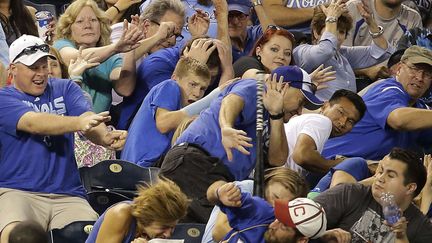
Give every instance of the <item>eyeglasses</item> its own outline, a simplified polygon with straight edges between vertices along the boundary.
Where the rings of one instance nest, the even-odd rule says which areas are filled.
[[[425,74],[424,75],[424,77],[429,80],[432,80],[432,70],[428,70],[420,68],[416,66],[406,62],[401,62],[406,65],[410,71],[408,72],[412,75],[415,75],[419,73]]]
[[[238,11],[229,11],[228,14],[228,19],[231,19],[236,18],[241,21],[247,19],[248,15]]]
[[[313,94],[315,94],[315,93],[317,90],[317,85],[311,82],[301,81],[291,81],[287,83],[300,83],[309,85]]]
[[[49,53],[50,48],[49,45],[45,44],[41,44],[43,45],[38,45],[30,46],[25,48],[15,57],[13,61],[14,61],[21,57],[22,56],[27,55],[31,55],[35,53],[39,50],[43,52]]]
[[[171,36],[170,37],[174,36],[176,37],[176,41],[180,41],[184,39],[184,36],[180,33],[175,33]],[[150,22],[159,26],[160,26],[160,23],[156,21],[149,19]]]
[[[282,31],[286,32],[286,33],[294,39],[295,39],[294,35],[292,33],[285,29],[279,26],[275,25],[268,25],[265,32],[269,32]]]

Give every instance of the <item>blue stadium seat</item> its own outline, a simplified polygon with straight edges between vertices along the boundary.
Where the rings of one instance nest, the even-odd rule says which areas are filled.
[[[52,243],[83,243],[88,237],[88,236],[92,229],[95,222],[96,221],[75,221],[77,222],[73,222],[61,229],[54,229],[49,232],[49,242]]]
[[[136,184],[151,185],[157,181],[160,168],[153,167],[145,168],[127,161],[119,160],[105,160],[91,167],[83,167],[79,169],[81,180],[88,193],[96,191],[108,191],[117,193],[123,195],[127,198],[132,199],[136,193]]]
[[[205,224],[184,223],[179,223],[181,224],[177,224],[171,237],[171,239],[184,239],[184,243],[201,243],[202,238],[205,230]]]
[[[114,192],[112,192],[107,189],[107,191],[97,191],[89,192],[87,195],[90,206],[100,215],[101,215],[111,206],[119,202],[131,200],[131,198],[129,198],[121,194]]]

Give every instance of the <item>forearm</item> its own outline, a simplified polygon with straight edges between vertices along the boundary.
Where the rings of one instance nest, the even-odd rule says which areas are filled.
[[[266,13],[265,8],[261,5],[256,5],[254,8],[255,11],[260,23],[262,30],[265,31],[269,25],[275,25],[275,24],[272,18],[269,17]]]
[[[219,188],[227,183],[226,181],[217,181],[212,184],[211,184],[207,190],[206,196],[207,194],[207,200],[212,203],[215,204],[219,202],[219,199],[217,193],[216,193],[218,188]]]
[[[243,109],[244,103],[243,99],[236,95],[232,94],[230,94],[223,99],[222,102],[220,110],[219,119],[220,128],[228,127],[233,128],[236,119]]]
[[[373,38],[372,39],[375,45],[376,45],[382,49],[385,50],[388,48],[388,44],[387,40],[382,33],[379,37]],[[369,25],[369,29],[371,33],[379,33],[380,31],[378,26],[375,22]]]
[[[432,128],[432,111],[430,110],[407,107],[405,108],[398,108],[390,113],[387,119],[387,124],[391,127],[396,130],[402,130],[409,131]]]
[[[269,143],[268,162],[269,160],[270,165],[275,166],[280,166],[284,165],[287,160],[289,151],[288,146],[287,140],[284,127],[283,119],[274,120],[270,118],[270,125],[271,129]]]
[[[197,115],[203,110],[209,107],[211,102],[221,93],[221,90],[218,88],[216,88],[206,96],[199,100],[191,104],[190,104],[183,108],[181,109],[184,111],[190,116]]]
[[[313,16],[313,8],[289,8],[284,5],[282,0],[271,0],[273,1],[263,0],[263,7],[267,13],[271,13],[272,19],[277,25],[282,26],[292,26],[306,22],[311,20]]]
[[[140,45],[136,50],[135,48],[135,61],[136,61],[142,57],[150,51],[158,42],[159,40],[159,38],[156,34],[152,36],[143,40]]]
[[[171,131],[177,128],[178,126],[184,119],[189,117],[184,110],[172,111],[166,111],[162,113],[161,112],[159,107],[156,113],[156,126],[159,132],[164,133],[170,132]]]
[[[107,134],[108,130],[107,126],[103,123],[102,123],[97,126],[89,130],[88,132],[84,133],[84,137],[85,135],[92,143],[97,144],[103,146],[108,146],[108,144],[105,144],[104,139],[103,139]]]
[[[110,6],[105,12],[106,16],[107,16],[111,23],[112,24],[116,23],[120,19],[123,14],[123,12],[119,12],[114,6]]]
[[[293,160],[299,165],[305,169],[312,172],[322,173],[326,173],[327,172],[333,167],[337,165],[340,161],[338,160],[327,160],[321,156],[321,154],[316,150],[303,150],[299,152],[295,151],[294,150]]]
[[[432,202],[432,179],[428,179],[432,177],[429,176],[423,189],[422,194],[420,208],[423,213],[424,214],[426,215],[429,210],[430,206]]]
[[[17,130],[33,134],[48,135],[62,135],[66,133],[75,132],[80,130],[80,118],[76,116],[63,116],[52,114],[47,113],[31,112],[27,112],[22,116],[18,122],[17,126]]]
[[[217,13],[216,17],[217,25],[217,39],[218,39],[228,46],[231,47],[231,40],[229,36],[228,29],[228,10],[224,8],[220,9],[216,9]]]
[[[115,49],[115,45],[114,44],[110,44],[105,46],[99,47],[86,48],[82,50],[82,55],[80,55],[84,57],[90,53],[94,53],[91,56],[95,58],[94,62],[98,62],[101,63],[113,55],[117,53]],[[70,47],[68,48],[62,48],[60,51],[61,56],[64,62],[64,63],[69,64],[71,60],[76,60],[79,54],[79,53],[78,49],[75,49]]]
[[[114,88],[117,93],[122,96],[130,96],[135,88],[136,80],[136,71],[135,56],[134,51],[129,51],[131,52],[126,53],[123,58],[123,63],[118,79],[114,81]]]

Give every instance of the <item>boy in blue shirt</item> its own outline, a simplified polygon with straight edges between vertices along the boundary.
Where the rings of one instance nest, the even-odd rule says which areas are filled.
[[[210,83],[210,73],[206,65],[192,58],[184,57],[179,60],[173,73],[172,78],[164,81],[152,88],[144,100],[129,129],[130,134],[126,141],[126,144],[121,157],[123,159],[137,164],[144,167],[149,167],[154,165],[157,160],[167,152],[170,147],[172,137],[175,130],[180,123],[189,116],[182,108],[202,98],[206,89]]]

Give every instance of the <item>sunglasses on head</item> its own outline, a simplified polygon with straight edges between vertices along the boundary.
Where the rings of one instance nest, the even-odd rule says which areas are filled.
[[[36,45],[27,47],[22,50],[16,57],[13,61],[14,61],[20,57],[26,55],[31,55],[35,53],[39,50],[43,52],[49,53],[50,48],[48,44],[44,44],[40,45]]]
[[[266,31],[285,31],[291,36],[294,38],[294,35],[292,33],[285,29],[276,25],[268,25]]]
[[[317,85],[311,82],[301,81],[291,81],[287,83],[300,83],[309,85],[313,94],[315,94],[315,93],[317,90]]]

